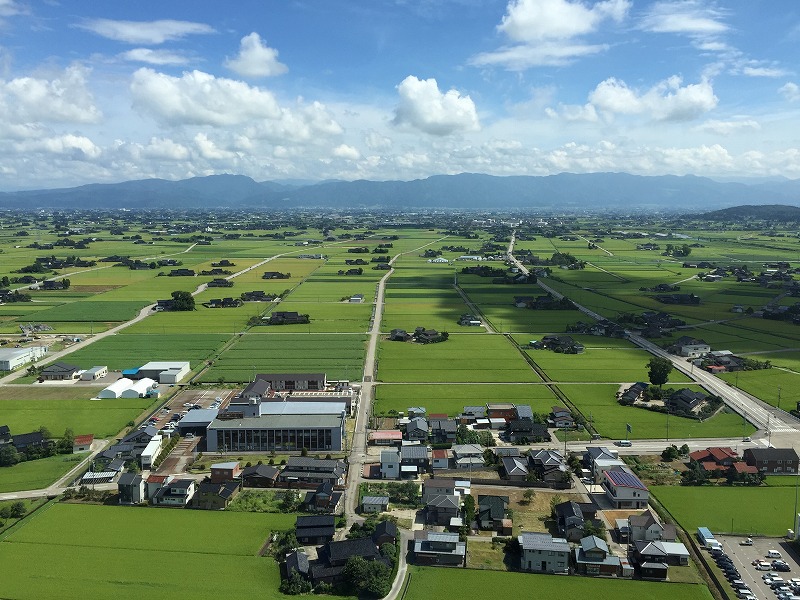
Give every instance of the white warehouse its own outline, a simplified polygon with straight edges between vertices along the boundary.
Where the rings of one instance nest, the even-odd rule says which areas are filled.
[[[157,387],[157,383],[152,379],[148,378],[144,378],[134,382],[133,381],[131,386],[121,392],[120,397],[123,398],[139,398],[147,396],[153,388]]]
[[[160,453],[163,439],[161,435],[155,435],[143,450],[141,456],[140,455],[141,466],[143,470],[147,470],[151,468]]]
[[[12,371],[20,367],[44,357],[47,351],[47,347],[43,346],[30,346],[32,347],[20,348],[0,349],[0,371]]]

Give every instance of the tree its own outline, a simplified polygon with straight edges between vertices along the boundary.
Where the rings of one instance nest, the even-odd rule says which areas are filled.
[[[174,301],[173,306],[173,311],[191,311],[195,310],[195,300],[191,293],[186,291],[173,291],[171,295]]]
[[[17,501],[10,505],[10,517],[18,519],[23,517],[27,514],[27,510],[24,501]]]
[[[526,504],[530,504],[533,500],[534,499],[536,494],[534,490],[532,488],[528,488],[523,494],[524,503]]]
[[[563,498],[560,495],[556,494],[551,497],[550,504],[551,514],[555,514],[555,507],[563,502]]]
[[[57,443],[57,452],[60,454],[68,454],[72,453],[74,443],[75,435],[73,429],[67,428],[64,433],[62,437]]]
[[[659,386],[659,388],[668,381],[669,375],[673,369],[673,365],[671,361],[667,359],[659,357],[652,357],[648,363],[648,376],[651,384]]]
[[[676,460],[680,456],[680,452],[676,445],[673,444],[667,447],[661,454],[662,461],[666,462],[670,462]]]
[[[308,594],[312,592],[313,588],[312,583],[301,577],[297,571],[293,571],[291,576],[283,580],[282,581],[279,588],[280,592],[287,595],[297,595]]]
[[[464,499],[463,508],[464,522],[467,527],[471,527],[472,523],[475,519],[475,498],[471,494],[467,494]]]
[[[12,466],[18,463],[20,459],[19,453],[16,450],[12,444],[6,444],[0,447],[0,467]]]

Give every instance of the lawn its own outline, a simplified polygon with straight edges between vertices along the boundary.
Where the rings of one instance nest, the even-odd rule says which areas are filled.
[[[47,427],[53,435],[60,436],[66,428],[71,428],[75,434],[94,434],[96,438],[105,438],[116,434],[128,423],[153,404],[154,400],[145,398],[104,400],[90,400],[101,388],[94,387],[73,387],[67,388],[38,386],[17,386],[0,388],[0,420],[10,428],[13,433],[24,433],[36,430],[41,426]]]
[[[422,406],[432,413],[446,413],[452,416],[460,414],[465,406],[483,405],[494,402],[512,402],[516,404],[529,404],[535,413],[548,413],[554,404],[560,404],[554,395],[546,385],[538,384],[511,384],[507,385],[465,384],[420,385],[412,384],[377,385],[374,409],[375,414],[384,414],[391,410],[404,413],[409,406]]]
[[[456,600],[464,597],[464,590],[469,590],[468,595],[473,598],[482,598],[485,594],[509,598],[525,597],[578,598],[591,598],[595,600],[617,600],[624,597],[639,597],[651,600],[712,600],[712,595],[704,585],[655,582],[633,581],[614,579],[583,577],[568,577],[523,573],[508,573],[497,571],[462,569],[448,569],[410,566],[410,578],[404,600]]]
[[[705,526],[715,532],[750,535],[783,536],[788,528],[794,528],[795,490],[793,486],[747,487],[729,487],[651,486],[650,491],[690,535],[700,526]],[[788,480],[794,481],[793,477]]]
[[[536,382],[540,379],[511,343],[501,335],[451,334],[448,341],[425,345],[384,340],[380,342],[379,353],[378,380],[388,382],[473,382],[477,383],[508,382]]]
[[[46,488],[74,467],[85,457],[84,453],[74,455],[58,455],[42,459],[19,463],[11,467],[0,467],[0,492],[11,492],[23,490]]]
[[[156,596],[162,598],[243,598],[247,597],[284,598],[278,591],[280,578],[278,566],[272,558],[257,556],[270,531],[288,529],[294,524],[295,514],[276,515],[63,504],[57,504],[33,517],[0,544],[0,562],[4,565],[3,596],[20,600],[53,598],[64,599],[83,599],[91,589],[91,597],[109,597],[126,598]],[[45,571],[37,566],[47,564]]]

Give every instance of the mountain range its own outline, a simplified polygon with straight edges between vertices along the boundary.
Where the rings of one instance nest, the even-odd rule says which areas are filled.
[[[481,210],[526,209],[570,211],[690,210],[700,212],[745,204],[756,205],[773,204],[800,205],[800,180],[716,181],[710,178],[694,176],[641,176],[622,173],[562,174],[546,176],[497,176],[464,173],[455,175],[439,175],[411,181],[329,181],[314,183],[295,181],[257,181],[243,175],[216,175],[176,181],[150,179],[108,184],[91,184],[70,188],[8,192],[0,193],[0,208],[74,209],[229,208],[275,209],[314,208],[347,209],[476,209]]]

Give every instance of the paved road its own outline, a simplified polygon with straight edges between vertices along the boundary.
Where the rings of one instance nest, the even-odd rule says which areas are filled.
[[[686,362],[684,358],[671,355],[659,347],[639,336],[631,335],[628,339],[652,354],[670,360],[675,367],[691,379],[722,399],[726,405],[752,423],[758,428],[772,434],[792,434],[800,431],[800,421],[785,412],[773,407],[753,396],[738,389],[709,373]],[[524,273],[530,272],[512,253],[516,235],[512,234],[508,252],[508,259]],[[602,320],[603,316],[575,302],[576,307],[585,314],[597,320]],[[547,292],[558,298],[564,296],[538,279],[538,285]]]

